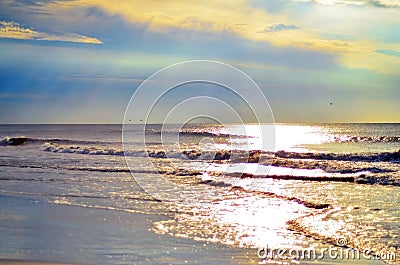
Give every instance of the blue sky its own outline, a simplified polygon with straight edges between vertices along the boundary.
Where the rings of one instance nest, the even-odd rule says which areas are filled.
[[[44,1],[26,0],[4,0],[0,5],[0,123],[121,123],[129,99],[141,82],[155,72],[172,64],[190,60],[213,60],[230,64],[245,72],[256,81],[267,98],[277,122],[400,122],[398,102],[400,98],[400,2],[396,0],[265,0],[200,1],[196,3],[180,0],[163,1],[83,0]],[[170,108],[185,97],[196,96],[189,88],[178,93],[172,93],[164,108]],[[204,89],[204,95],[224,99],[228,102],[238,102],[216,89]]]

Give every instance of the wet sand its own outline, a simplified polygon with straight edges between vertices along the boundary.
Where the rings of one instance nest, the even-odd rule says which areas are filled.
[[[155,215],[79,207],[74,206],[49,204],[43,200],[20,196],[8,196],[0,195],[0,231],[1,235],[0,242],[0,265],[58,265],[83,264],[87,265],[130,264],[228,264],[259,264],[260,260],[255,249],[243,249],[220,244],[199,242],[189,239],[156,234],[151,229],[153,222],[167,219],[171,217],[160,215]],[[317,261],[301,261],[295,264],[382,264],[382,262],[361,260],[322,260]]]
[[[14,260],[9,260],[3,259],[5,260],[0,260],[0,265],[78,265],[76,264],[61,263],[51,262],[38,262],[34,261]]]
[[[248,250],[212,243],[198,242],[190,239],[178,238],[167,235],[159,235],[150,230],[153,222],[168,219],[168,216],[143,214],[109,210],[78,207],[74,206],[49,204],[42,200],[18,196],[6,196],[0,195],[0,235],[0,264],[58,264],[56,263],[44,263],[48,261],[55,261],[67,264],[86,264],[90,265],[113,264],[233,264],[257,264],[258,259],[255,250]]]

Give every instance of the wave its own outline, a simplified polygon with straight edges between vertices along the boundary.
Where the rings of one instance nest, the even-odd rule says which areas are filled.
[[[41,149],[42,151],[58,153],[82,154],[85,155],[99,155],[122,156],[143,157],[162,158],[172,157],[167,155],[165,151],[147,151],[149,152],[143,151],[125,151],[121,149],[107,148],[106,149],[102,148],[88,146],[70,145],[61,145],[54,143],[50,143],[46,142]]]
[[[0,167],[15,167],[22,168],[43,169],[48,169],[65,170],[86,171],[104,172],[123,173],[135,172],[136,171],[132,171],[127,168],[122,168],[100,167],[90,167],[68,166],[60,166],[38,165],[28,165],[6,164],[1,164]],[[11,177],[7,178],[8,177],[2,177],[0,180],[15,180],[17,179]],[[136,172],[139,173],[152,173],[148,171],[139,171],[141,172]]]
[[[136,157],[165,158],[172,158],[194,160],[198,159],[220,161],[228,161],[232,163],[251,163],[270,164],[280,166],[297,168],[300,163],[291,161],[295,159],[304,161],[309,160],[341,161],[360,162],[383,162],[400,163],[400,151],[376,153],[351,153],[347,154],[325,153],[311,153],[313,152],[304,153],[283,151],[271,152],[266,152],[259,150],[252,150],[248,151],[240,150],[212,150],[203,152],[196,149],[189,149],[181,151],[175,150],[167,151],[163,150],[135,151],[125,151],[121,149],[92,147],[75,145],[60,145],[56,143],[45,143],[41,149],[43,151],[61,153],[70,153],[92,155],[132,156]],[[382,171],[378,168],[369,167],[365,170],[373,172],[391,172],[389,171]],[[364,171],[364,169],[357,169],[356,171],[352,170],[348,172],[344,171],[339,173],[354,173]],[[309,169],[316,168],[311,164]]]
[[[220,137],[227,138],[225,137],[244,138],[255,138],[252,136],[236,134],[230,134],[217,132],[205,131],[199,131],[193,130],[195,131],[180,131],[179,134],[181,136],[195,136],[214,137]],[[178,133],[176,132],[170,132],[173,133]]]
[[[112,148],[107,149],[103,149],[95,147],[90,147],[71,145],[61,145],[54,143],[50,143],[46,142],[42,147],[41,149],[42,151],[60,153],[74,153],[79,154],[100,155],[105,155],[124,156],[125,154],[123,150],[116,150]],[[144,152],[135,152],[134,155],[144,154]],[[125,155],[129,155],[128,153]]]
[[[276,198],[295,202],[299,204],[303,205],[308,208],[319,209],[324,209],[329,208],[332,206],[330,204],[326,203],[316,203],[307,201],[294,197],[279,195],[275,193],[271,192],[261,191],[255,191],[244,189],[243,187],[237,186],[233,186],[231,190],[232,191],[236,193],[239,191],[240,192],[249,193],[252,195],[257,195],[263,197]]]
[[[251,163],[264,163],[268,162],[271,163],[273,158],[295,159],[322,160],[350,161],[353,162],[400,162],[400,151],[375,153],[352,153],[346,154],[324,153],[314,153],[310,152],[306,153],[281,151],[273,152],[267,152],[259,150],[251,150],[247,151],[239,150],[219,150],[214,152],[214,156],[213,160],[229,160],[234,163],[244,162]],[[203,154],[198,150],[186,150],[181,153],[190,159],[197,159]],[[161,152],[159,157],[164,157]]]
[[[31,143],[39,143],[50,142],[54,143],[79,144],[99,144],[112,143],[110,142],[97,141],[85,140],[78,140],[55,138],[37,138],[22,136],[4,136],[0,141],[0,146],[15,145],[21,145]],[[227,138],[231,137],[238,138],[253,138],[253,136],[222,133],[218,131],[197,130],[173,131],[167,131],[148,129],[145,131],[148,132],[158,134],[178,134],[181,136],[191,136],[214,137],[220,137]],[[333,136],[330,141],[333,142],[376,142],[385,143],[396,142],[400,142],[400,136]]]
[[[62,139],[60,138],[35,138],[23,136],[19,136],[15,137],[5,136],[7,137],[3,137],[0,141],[0,146],[15,146],[29,144],[39,144],[44,143],[73,144],[103,144],[112,143],[110,142],[97,141],[83,140]]]
[[[28,140],[30,140],[32,139],[24,136],[20,136],[18,137],[5,137],[1,140],[0,141],[0,146],[15,145],[13,146],[25,144]]]
[[[125,151],[121,149],[107,148],[105,149],[96,147],[73,145],[60,145],[56,143],[50,143],[46,142],[41,148],[42,151],[60,153],[68,153],[90,155],[100,155],[123,156],[141,157],[160,158],[168,158],[187,159],[192,160],[200,158],[204,159],[221,160],[228,160],[231,156],[232,151],[223,150],[206,152],[207,154],[202,153],[201,150],[196,150],[194,149],[190,150],[176,151],[172,150],[167,152],[163,150],[135,151]],[[244,155],[246,154],[245,150],[240,152]]]
[[[311,213],[289,221],[287,223],[288,229],[323,242],[339,247],[347,248],[346,253],[347,257],[361,257],[360,253],[367,253],[372,260],[380,260],[384,263],[391,264],[399,264],[396,261],[396,256],[400,253],[396,247],[392,247],[388,244],[383,242],[377,242],[376,237],[369,234],[365,235],[362,222],[357,225],[349,223],[341,222],[332,217],[336,215],[341,211],[341,207],[336,207],[334,208],[328,208],[319,212]],[[382,259],[381,254],[384,254],[386,258]]]
[[[302,159],[325,160],[351,161],[355,162],[359,161],[364,162],[400,162],[400,151],[390,152],[357,154],[357,153],[342,154],[328,153],[313,153],[309,152],[305,153],[292,152],[282,151],[282,150],[275,153],[276,158],[277,157],[289,159]]]
[[[249,163],[262,162],[266,163],[269,159],[273,157],[273,153],[264,153],[258,150],[247,151],[239,150],[211,150],[202,152],[201,150],[193,149],[189,149],[181,151],[177,150],[173,150],[167,151],[163,150],[133,151],[125,151],[121,149],[107,148],[106,149],[97,147],[73,145],[61,145],[54,143],[45,143],[41,149],[42,151],[58,153],[80,154],[87,155],[102,155],[119,156],[142,157],[165,159],[201,160],[214,161],[229,161],[233,163]]]
[[[209,180],[203,180],[197,183],[198,184],[203,184],[216,187],[232,187],[232,184],[222,181],[220,181],[208,179]]]
[[[286,159],[275,157],[271,163],[265,164],[271,166],[288,168],[301,169],[312,170],[316,169],[320,169],[327,173],[353,174],[369,172],[372,173],[393,173],[399,171],[387,165],[382,165],[382,163],[366,162],[342,161],[327,160],[323,161],[319,160],[297,159]]]
[[[150,134],[159,135],[163,134],[164,135],[170,135],[189,136],[193,136],[214,137],[221,137],[225,138],[229,137],[242,138],[249,138],[249,136],[232,134],[222,133],[218,131],[197,130],[180,130],[182,131],[175,130],[171,130],[165,129],[167,130],[155,129],[145,129],[145,134]],[[251,135],[250,138],[252,138]]]
[[[267,178],[271,179],[290,180],[316,181],[321,182],[331,181],[344,182],[354,182],[356,178],[356,176],[341,176],[337,175],[331,176],[309,176],[287,175],[260,175],[247,173],[237,172],[233,172],[229,173],[225,173],[222,175],[230,177],[249,178]]]
[[[400,162],[400,151],[376,153],[352,153],[346,154],[324,153],[305,153],[281,151],[273,152],[267,152],[259,150],[251,150],[247,151],[241,150],[217,150],[208,152],[213,155],[212,160],[216,160],[220,161],[225,160],[229,160],[233,163],[267,163],[265,162],[271,163],[273,158],[295,159],[322,160],[351,161],[352,162]],[[172,155],[172,157],[179,157],[180,155],[184,155],[184,157],[192,160],[197,159],[202,157],[202,151],[193,149],[191,150],[185,150],[178,154]],[[149,153],[150,157],[166,158],[171,156],[163,151],[158,151]]]
[[[188,149],[180,152],[151,151],[147,153],[150,157],[159,158],[181,158],[191,160],[201,159],[204,160],[225,161],[229,161],[233,163],[250,163],[265,162],[269,159],[273,158],[274,152],[265,152],[258,150],[252,150],[248,151],[242,150],[223,150],[225,149],[217,150],[207,150],[203,152],[197,149]]]
[[[326,203],[315,203],[303,200],[298,198],[287,196],[279,195],[273,192],[259,191],[245,189],[244,187],[238,186],[233,186],[232,184],[221,181],[214,180],[208,179],[210,180],[204,180],[197,183],[198,184],[203,184],[212,186],[217,187],[231,187],[230,192],[234,192],[237,196],[239,192],[243,194],[256,195],[262,197],[274,198],[281,199],[288,201],[292,201],[297,203],[303,205],[308,208],[319,209],[323,209],[331,207],[331,205]]]
[[[164,127],[163,125],[157,126],[155,127],[150,125],[149,127],[144,128],[145,134],[153,134],[157,135],[162,134],[170,135],[189,136],[217,137],[224,137],[247,138],[253,138],[253,136],[246,135],[245,133],[243,134],[236,132],[230,132],[222,127],[216,127],[212,126],[212,127],[207,126],[205,127],[200,125],[200,129],[198,126],[189,128],[181,128],[177,125],[169,126],[168,125]]]
[[[182,168],[176,169],[167,170],[159,169],[150,170],[140,169],[131,169],[127,167],[99,167],[77,166],[70,166],[62,165],[58,166],[48,165],[31,165],[22,163],[18,164],[18,163],[9,164],[0,162],[0,167],[24,168],[41,169],[69,170],[76,171],[89,171],[100,172],[121,173],[144,174],[162,174],[166,175],[187,176],[195,176],[203,174],[197,170],[190,170]],[[11,177],[0,177],[0,180],[4,180],[39,181],[54,181],[57,179],[33,178],[23,178],[15,177],[9,176]],[[102,180],[96,180],[101,181]]]
[[[356,177],[354,182],[360,184],[369,184],[374,185],[372,184],[385,185],[396,186],[400,186],[400,179],[392,177],[393,176],[381,176],[379,177],[375,176],[371,176],[363,174],[361,174],[357,178]]]
[[[247,135],[243,134],[227,133],[221,131],[217,129],[216,130],[203,128],[204,129],[194,129],[182,130],[178,132],[177,130],[164,130],[146,129],[146,132],[149,132],[159,134],[178,134],[181,136],[193,136],[216,137],[223,137],[246,138],[254,138],[254,136]],[[383,143],[400,142],[400,136],[362,136],[340,135],[331,135],[328,141],[331,142],[338,142],[342,143],[349,142],[364,142],[379,143]]]
[[[336,136],[332,138],[334,142],[370,142],[383,143],[396,142],[400,142],[400,136]]]
[[[313,176],[275,175],[261,175],[253,174],[238,172],[231,172],[229,173],[219,173],[219,175],[230,177],[239,178],[253,178],[266,179],[289,180],[309,181],[324,182],[346,182],[360,184],[364,184],[375,185],[373,184],[381,185],[400,186],[400,179],[397,177],[388,175],[380,176],[372,176],[364,174],[356,175],[350,175],[342,176],[338,174],[330,176]],[[218,175],[218,173],[211,173],[210,175]],[[206,179],[203,184],[208,184]],[[212,182],[209,184],[212,185]]]
[[[246,138],[254,138],[254,136],[242,134],[221,132],[221,130],[217,129],[211,129],[203,128],[201,129],[187,129],[179,131],[175,130],[146,129],[146,133],[147,132],[158,134],[178,134],[181,136],[192,136],[215,137],[223,137]],[[328,142],[338,142],[340,143],[353,142],[355,143],[360,142],[383,143],[400,142],[400,136],[362,136],[340,135],[329,135],[329,139]]]
[[[65,170],[86,171],[104,172],[123,173],[127,173],[131,172],[135,173],[155,173],[151,171],[140,170],[134,171],[133,169],[132,171],[128,168],[103,167],[88,167],[72,166],[68,166],[62,165],[64,166],[42,165],[35,165],[14,163],[10,164],[4,163],[0,163],[0,167],[24,168],[39,169],[46,169]],[[1,177],[0,180],[19,180],[19,179],[12,177]],[[39,179],[28,179],[31,180],[41,180]]]
[[[273,179],[280,180],[314,181],[317,182],[346,182],[359,184],[400,186],[400,179],[394,175],[379,175],[375,176],[363,174],[355,175],[343,175],[337,174],[329,176],[310,176],[288,175],[261,175],[238,172],[220,173],[222,172],[207,172],[208,175],[217,177],[222,176],[237,178]],[[113,173],[152,174],[159,174],[181,176],[195,176],[204,174],[201,171],[181,169],[177,170],[144,170],[130,169],[127,167],[118,168],[114,167],[99,167],[62,166],[40,165],[16,164],[0,164],[0,167],[16,167],[21,168],[44,169],[66,170]],[[34,178],[2,177],[0,177],[0,181],[57,181],[56,179]],[[198,184],[205,184],[217,187],[230,187],[234,185],[223,181],[215,180],[204,180],[197,183]]]

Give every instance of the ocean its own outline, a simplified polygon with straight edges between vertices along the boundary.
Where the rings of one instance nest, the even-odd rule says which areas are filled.
[[[123,125],[0,125],[0,197],[3,210],[13,201],[30,200],[57,205],[78,206],[84,209],[99,209],[127,214],[158,215],[164,217],[152,222],[149,228],[154,235],[166,235],[181,239],[254,250],[254,257],[262,264],[309,263],[318,259],[318,264],[326,264],[344,257],[328,255],[308,259],[292,256],[302,250],[311,249],[320,254],[326,249],[336,248],[338,252],[346,250],[361,251],[361,259],[380,260],[389,264],[400,264],[400,124],[248,124],[244,125],[188,124],[184,126],[152,124],[127,124]],[[26,238],[16,236],[16,230],[3,228],[17,226],[20,222],[18,211],[1,219],[2,247],[0,251],[0,258],[32,258],[32,250],[29,246],[19,247]],[[77,261],[89,264],[137,264],[129,261],[129,255],[111,254],[105,247],[92,256]],[[44,251],[42,257],[57,261],[57,252]],[[286,249],[286,257],[278,257],[274,250]],[[71,254],[78,250],[64,249]],[[112,243],[118,245],[118,238]],[[52,236],[45,238],[50,241]]]

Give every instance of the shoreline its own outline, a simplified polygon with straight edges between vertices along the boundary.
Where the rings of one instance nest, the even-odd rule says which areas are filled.
[[[89,208],[77,206],[55,204],[47,203],[44,199],[31,197],[0,194],[0,218],[3,228],[0,228],[2,235],[1,241],[3,246],[0,250],[0,265],[6,264],[31,265],[66,265],[79,264],[84,265],[131,264],[257,264],[258,260],[256,252],[248,249],[242,249],[215,243],[208,243],[196,241],[189,239],[157,234],[150,230],[154,221],[167,220],[167,216]]]
[[[0,265],[64,265],[149,264],[258,264],[263,261],[258,258],[256,249],[247,249],[215,243],[209,243],[197,241],[190,239],[157,234],[151,230],[152,223],[156,221],[167,220],[167,216],[89,208],[79,206],[52,204],[41,198],[0,194],[0,217],[3,228],[2,237],[4,248],[0,249]],[[333,260],[325,259],[316,261],[299,260],[297,264],[384,264],[383,262],[363,260]],[[278,264],[278,259],[274,262]]]

